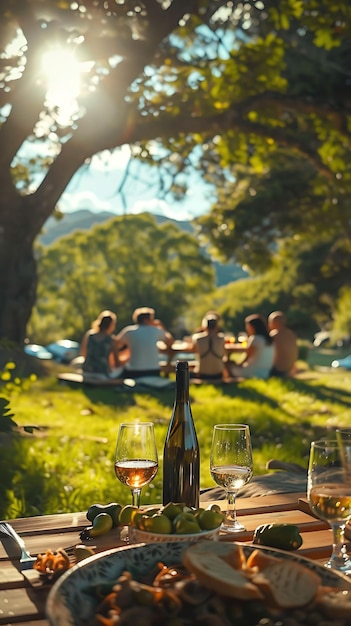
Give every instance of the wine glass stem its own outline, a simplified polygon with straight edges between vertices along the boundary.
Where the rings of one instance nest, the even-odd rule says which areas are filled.
[[[344,560],[346,555],[346,547],[345,543],[344,534],[345,525],[343,523],[342,525],[336,524],[331,524],[333,535],[332,559]]]
[[[132,494],[132,505],[135,506],[140,507],[140,503],[141,489],[133,489],[131,490]]]
[[[236,492],[228,492],[227,497],[227,505],[226,518],[225,523],[228,524],[234,525],[237,521],[236,508]]]

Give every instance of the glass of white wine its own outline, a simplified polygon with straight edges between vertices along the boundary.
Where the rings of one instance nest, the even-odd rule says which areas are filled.
[[[225,489],[227,497],[227,510],[225,519],[221,527],[222,530],[232,532],[239,532],[246,529],[237,519],[236,510],[236,496],[239,490],[247,483],[251,480],[253,473],[253,465],[251,439],[249,426],[244,424],[218,424],[214,426],[211,449],[210,460],[210,470],[213,480],[219,485]]]
[[[325,563],[326,567],[342,572],[351,574],[351,560],[347,553],[344,537],[345,526],[351,517],[351,484],[347,479],[347,475],[343,466],[340,448],[336,439],[331,440],[324,439],[311,442],[308,475],[307,494],[310,506],[315,515],[329,523],[333,532],[333,542],[332,553],[329,560]]]
[[[351,483],[351,428],[336,428],[336,436],[342,456],[342,463],[345,470],[348,482]]]
[[[132,495],[132,505],[139,507],[142,488],[153,480],[157,473],[158,469],[158,458],[153,423],[149,422],[142,422],[138,423],[121,423],[119,427],[114,460],[115,473],[118,480],[119,480],[130,488]]]

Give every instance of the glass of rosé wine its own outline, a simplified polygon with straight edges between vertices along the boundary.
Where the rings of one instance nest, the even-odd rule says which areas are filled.
[[[118,480],[130,488],[132,495],[132,505],[139,507],[141,491],[144,486],[151,482],[156,475],[158,470],[158,458],[153,423],[149,422],[133,422],[129,423],[121,423],[119,428],[114,459],[115,474]]]
[[[326,567],[351,575],[351,560],[347,552],[344,536],[345,526],[351,518],[351,485],[342,462],[342,456],[337,440],[319,440],[311,443],[308,474],[307,494],[310,506],[315,515],[329,524],[333,532],[333,549],[329,560],[325,563]]]

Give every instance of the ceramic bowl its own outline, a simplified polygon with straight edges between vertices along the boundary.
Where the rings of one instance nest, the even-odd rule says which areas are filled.
[[[152,572],[159,562],[169,565],[174,565],[181,562],[183,553],[191,543],[187,539],[183,542],[156,543],[133,545],[112,549],[85,559],[63,574],[54,585],[50,591],[47,602],[46,611],[50,626],[85,626],[96,623],[95,618],[96,608],[101,600],[99,596],[102,585],[110,585],[125,571],[130,571],[135,579],[140,580]],[[239,544],[243,546],[244,552],[247,558],[253,551],[258,550],[272,556],[303,564],[320,576],[323,585],[335,587],[341,589],[351,589],[351,580],[328,569],[314,561],[310,561],[297,553],[286,552],[253,545]]]
[[[132,526],[131,525],[128,529],[129,542],[133,544],[140,543],[156,543],[165,542],[169,543],[180,542],[196,542],[204,539],[215,540],[219,538],[219,527],[215,529],[192,534],[166,534],[154,533],[138,529]]]

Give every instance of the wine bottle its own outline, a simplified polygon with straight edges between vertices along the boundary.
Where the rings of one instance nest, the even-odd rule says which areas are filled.
[[[198,507],[199,501],[200,457],[199,447],[189,399],[189,367],[187,361],[176,361],[176,394],[171,418],[164,446],[163,467],[163,505],[171,502],[184,504],[190,507]]]

